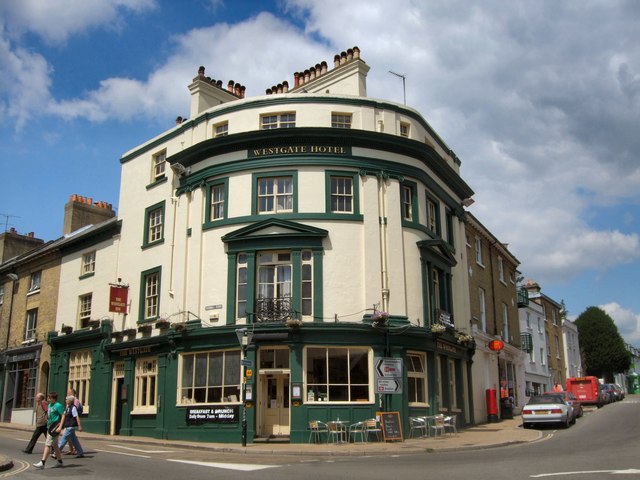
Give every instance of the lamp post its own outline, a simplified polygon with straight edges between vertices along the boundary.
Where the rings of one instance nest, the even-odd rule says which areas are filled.
[[[246,389],[245,360],[247,349],[251,342],[253,336],[253,332],[249,332],[247,328],[244,328],[235,330],[241,349],[241,362],[242,384],[242,390],[241,394],[242,398],[242,423],[241,425],[242,429],[241,438],[242,446],[245,447],[247,442],[247,437],[246,394]]]

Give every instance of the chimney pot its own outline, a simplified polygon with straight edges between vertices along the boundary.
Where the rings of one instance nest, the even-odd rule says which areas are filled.
[[[205,71],[205,67],[204,66],[200,66],[198,70],[198,75],[200,76],[204,76]]]
[[[288,81],[285,80],[282,85],[283,87],[283,91],[284,93],[288,93],[289,87]]]
[[[241,88],[241,98],[245,98],[245,94],[246,88],[247,87],[243,86]]]
[[[337,53],[334,57],[334,68],[337,68],[340,64],[340,55],[338,54]]]
[[[353,48],[353,55],[355,59],[359,59],[360,57],[360,51],[359,47],[355,46]]]
[[[322,61],[321,66],[321,75],[327,74],[328,66],[326,61]]]
[[[342,51],[340,57],[340,65],[344,65],[347,61],[347,56],[346,52]]]
[[[309,82],[310,78],[310,72],[308,69],[304,71],[304,82],[305,84]]]
[[[300,76],[299,72],[295,72],[294,75],[294,88],[297,88],[300,84]]]
[[[352,49],[348,49],[347,52],[347,61],[351,61],[353,58],[353,51]]]

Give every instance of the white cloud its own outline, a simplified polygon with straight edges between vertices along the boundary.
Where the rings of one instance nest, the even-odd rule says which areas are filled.
[[[468,2],[397,0],[393,2],[288,0],[284,4],[288,13],[296,15],[296,25],[266,12],[236,24],[220,24],[174,34],[172,54],[146,78],[107,78],[94,90],[65,101],[50,99],[48,111],[68,119],[109,120],[152,119],[166,124],[178,115],[188,116],[189,99],[186,87],[202,64],[209,75],[226,83],[230,78],[246,86],[248,95],[261,95],[266,88],[321,60],[332,61],[333,54],[358,44],[364,60],[372,67],[368,80],[368,95],[402,102],[402,82],[387,71],[407,73],[407,103],[418,110],[461,158],[463,177],[477,193],[472,211],[501,241],[509,243],[525,271],[541,283],[565,281],[587,270],[603,270],[640,259],[640,237],[630,221],[626,231],[606,219],[594,222],[598,207],[626,205],[625,220],[639,216],[640,164],[637,158],[640,142],[636,129],[640,121],[640,40],[637,8],[625,2],[579,4],[548,2],[489,1],[470,6]],[[52,41],[64,41],[70,34],[95,25],[117,25],[120,10],[140,11],[152,7],[151,2],[88,2],[85,10],[79,7],[75,20],[48,26],[45,13],[31,0],[11,14],[20,28],[29,28]],[[16,57],[16,94],[28,77],[41,86],[29,98],[3,102],[3,108],[18,119],[47,103],[49,83],[46,61],[36,54],[12,49],[6,44],[6,55]],[[211,0],[210,9],[221,8],[220,0]],[[38,68],[26,69],[32,55]]]
[[[640,347],[640,315],[628,309],[626,309],[617,303],[611,303],[598,306],[607,313],[614,321],[621,335],[625,340],[628,343],[636,347]]]
[[[41,55],[22,48],[13,48],[9,41],[0,37],[0,64],[2,72],[0,76],[0,113],[2,117],[14,119],[16,129],[20,130],[35,111],[45,105],[49,98],[50,76],[50,68],[45,58]]]
[[[15,1],[0,2],[0,16],[5,16],[5,21],[8,26],[8,32],[13,38],[18,37],[26,32],[32,32],[41,37],[47,42],[56,44],[65,42],[72,35],[100,26],[104,26],[117,29],[120,21],[120,12],[124,10],[138,12],[154,8],[156,0],[21,0]]]

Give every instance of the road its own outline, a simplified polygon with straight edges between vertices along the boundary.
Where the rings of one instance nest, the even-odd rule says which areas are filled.
[[[85,440],[86,459],[65,458],[65,468],[36,470],[31,466],[40,456],[19,453],[26,443],[27,433],[5,430],[0,430],[0,449],[5,455],[10,452],[15,464],[14,469],[1,473],[0,477],[25,479],[60,478],[149,480],[252,479],[306,480],[327,479],[382,480],[443,478],[447,480],[547,479],[580,480],[621,479],[640,479],[640,399],[636,396],[597,410],[590,410],[568,430],[544,429],[544,440],[507,447],[414,455],[357,457],[333,457],[307,458],[300,456],[283,457],[262,455],[254,458],[246,454],[229,452],[222,453],[196,449],[161,447],[151,444],[118,444],[117,439]]]

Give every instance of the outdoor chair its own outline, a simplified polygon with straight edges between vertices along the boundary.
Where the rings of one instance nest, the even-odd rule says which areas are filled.
[[[377,441],[381,441],[381,434],[382,432],[380,424],[378,420],[374,418],[375,419],[369,419],[364,421],[366,436],[367,442],[371,434],[375,435]]]
[[[353,442],[355,443],[359,434],[361,442],[366,443],[365,423],[361,421],[353,424],[349,426],[349,440],[350,442],[353,436]]]
[[[433,419],[433,423],[430,425],[430,429],[434,431],[434,436],[438,436],[438,433],[442,436],[445,430],[445,420],[444,415],[440,414],[441,415],[436,415]]]
[[[445,433],[447,431],[455,433],[457,436],[457,418],[456,414],[454,414],[450,416],[446,416],[444,419],[444,429]]]
[[[315,420],[309,422],[309,428],[310,432],[309,441],[310,444],[313,438],[314,443],[322,443],[322,435],[325,434],[327,435],[327,442],[328,440],[328,435],[329,431],[326,423],[319,421]]]
[[[427,429],[427,425],[426,421],[422,418],[418,417],[409,417],[410,425],[410,433],[409,437],[414,439],[414,432],[420,433],[419,437],[423,437],[428,435]]]

